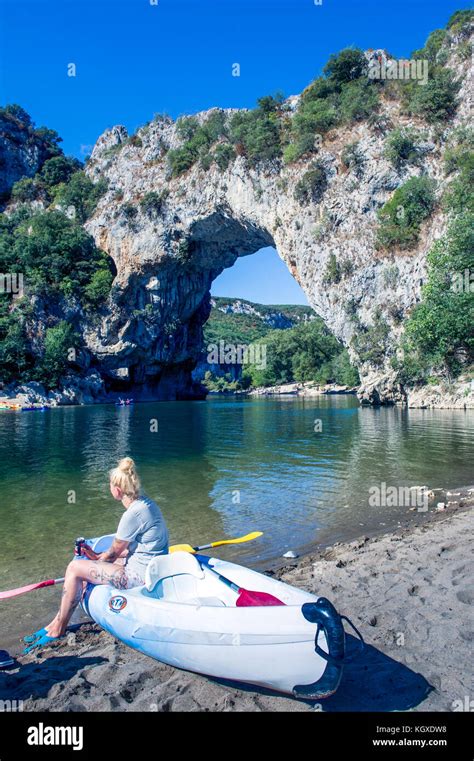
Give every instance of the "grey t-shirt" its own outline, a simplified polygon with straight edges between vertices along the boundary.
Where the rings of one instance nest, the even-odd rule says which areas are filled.
[[[121,517],[116,534],[117,539],[130,542],[128,549],[129,553],[126,560],[126,566],[144,575],[146,567],[150,560],[157,555],[167,553],[169,549],[169,542],[167,526],[158,505],[152,500],[145,496],[141,496],[132,502]]]

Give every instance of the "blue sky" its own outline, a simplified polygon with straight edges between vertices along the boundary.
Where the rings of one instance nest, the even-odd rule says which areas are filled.
[[[280,90],[289,95],[301,91],[321,70],[330,54],[350,45],[366,48],[384,47],[396,56],[407,56],[414,49],[422,46],[429,32],[445,24],[453,11],[470,6],[461,0],[398,0],[386,3],[381,0],[323,0],[320,6],[312,0],[0,0],[0,103],[17,102],[28,111],[36,123],[56,129],[63,138],[64,151],[83,158],[105,128],[122,123],[132,132],[156,113],[168,113],[173,117],[213,107],[252,107],[258,97]],[[257,256],[239,260],[232,270],[235,294],[249,299],[249,269],[253,260],[258,271]],[[283,277],[289,283],[287,302],[294,302],[291,275],[268,262],[260,266],[268,282],[268,265],[280,292]],[[230,295],[227,282],[222,292],[220,282],[216,281],[214,292]],[[240,77],[232,77],[232,64],[240,63]],[[76,65],[76,77],[67,76],[69,63]],[[267,297],[262,285],[261,301],[277,301]]]

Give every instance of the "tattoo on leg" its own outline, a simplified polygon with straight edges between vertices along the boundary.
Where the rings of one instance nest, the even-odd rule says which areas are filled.
[[[111,584],[120,589],[126,589],[128,586],[128,577],[123,567],[122,568],[109,571],[93,567],[90,571],[90,576],[93,581],[92,583],[99,584]]]

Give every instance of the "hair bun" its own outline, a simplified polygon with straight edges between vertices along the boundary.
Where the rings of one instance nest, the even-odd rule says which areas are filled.
[[[118,467],[122,472],[129,473],[134,471],[135,469],[135,464],[132,458],[128,457],[124,457],[126,458],[121,459],[119,463],[118,462]]]
[[[109,473],[111,484],[118,487],[126,495],[135,499],[139,496],[140,490],[140,480],[136,468],[134,460],[129,457],[124,457],[119,462],[116,468],[112,469]]]

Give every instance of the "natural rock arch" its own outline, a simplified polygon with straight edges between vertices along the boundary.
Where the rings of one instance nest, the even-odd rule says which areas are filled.
[[[361,326],[371,326],[376,312],[386,323],[386,334],[378,362],[366,361],[358,364],[363,384],[362,396],[375,403],[402,398],[389,363],[403,328],[403,319],[418,300],[426,269],[426,252],[446,228],[446,219],[441,208],[424,224],[418,244],[409,251],[396,250],[382,255],[376,248],[377,212],[399,186],[421,172],[443,182],[443,157],[428,140],[425,146],[427,159],[422,167],[410,165],[396,170],[385,156],[385,131],[363,122],[339,128],[326,135],[316,154],[289,164],[276,160],[252,166],[240,154],[223,170],[214,163],[206,171],[198,161],[183,174],[172,178],[165,153],[183,143],[172,119],[159,116],[130,139],[124,127],[114,127],[99,138],[86,169],[92,180],[107,179],[108,189],[86,226],[98,245],[113,258],[118,272],[108,305],[96,327],[87,333],[86,342],[110,385],[126,388],[133,386],[158,398],[184,398],[197,393],[190,376],[201,347],[202,326],[209,314],[209,290],[213,279],[240,256],[252,254],[264,246],[273,245],[307,296],[308,302],[355,357],[351,341]],[[379,117],[389,116],[392,124],[411,125],[396,102],[382,102]],[[343,147],[357,141],[363,169],[347,168],[342,160]],[[323,187],[296,192],[315,165],[324,176]],[[297,109],[298,97],[291,97],[284,105],[290,111]],[[462,108],[447,132],[467,117]],[[331,279],[331,266],[337,261],[340,275]],[[195,116],[202,124],[215,109]],[[468,103],[466,78],[461,103]]]

